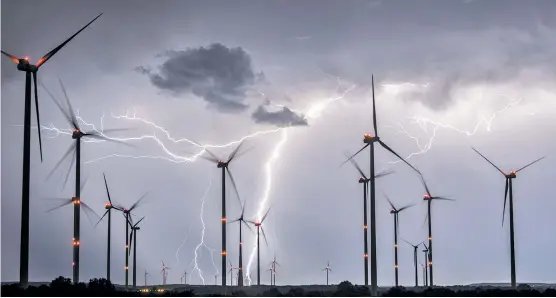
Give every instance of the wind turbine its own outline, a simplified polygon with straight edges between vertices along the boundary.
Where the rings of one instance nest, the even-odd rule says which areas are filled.
[[[233,267],[231,260],[229,260],[229,264],[230,266],[228,272],[230,275],[230,285],[233,286],[233,270],[238,269],[238,268]]]
[[[364,274],[366,278],[368,275],[368,245],[367,218],[368,220],[367,212],[368,208],[367,207],[367,193],[368,185],[371,179],[367,178],[367,177],[359,166],[352,157],[351,159],[349,152],[344,153],[347,158],[360,174],[359,183],[363,185],[363,232],[364,238],[363,236],[364,256]],[[391,174],[393,172],[381,172],[374,177],[377,178]]]
[[[333,271],[332,270],[330,267],[329,262],[328,260],[327,265],[323,270],[324,271],[326,271],[326,285],[329,285],[329,272]]]
[[[367,134],[364,135],[364,141],[365,145],[350,158],[352,158],[368,147],[370,147],[370,209],[371,243],[371,296],[377,296],[378,291],[377,278],[377,269],[376,234],[376,216],[375,207],[376,203],[375,198],[375,179],[374,156],[374,152],[375,142],[379,143],[384,148],[404,162],[418,173],[420,173],[417,169],[410,164],[397,153],[381,140],[378,133],[375,103],[374,88],[374,76],[372,76],[372,91],[373,113],[373,120],[374,136]],[[365,285],[368,286],[368,274],[365,277]]]
[[[167,277],[167,270],[171,269],[171,268],[166,266],[164,262],[162,260],[162,267],[161,274],[162,272],[163,285],[166,285]]]
[[[397,287],[399,286],[398,263],[398,239],[399,217],[399,212],[400,212],[414,205],[407,205],[398,209],[393,204],[386,194],[384,195],[388,201],[391,207],[390,213],[393,214],[394,224],[394,250],[395,266],[394,264],[395,272],[395,286]]]
[[[421,265],[423,269],[423,286],[427,287],[427,269],[426,265],[421,264]]]
[[[503,171],[483,155],[479,151],[474,148],[471,148],[500,172],[504,176],[506,181],[505,185],[504,204],[503,210],[502,225],[504,224],[504,220],[507,197],[509,191],[509,200],[510,242],[510,254],[511,276],[511,284],[512,288],[516,288],[516,278],[515,255],[514,225],[513,210],[513,187],[512,179],[515,179],[518,172],[532,165],[545,158],[546,157],[542,157],[522,167],[517,170],[511,170],[508,174]]]
[[[271,261],[271,266],[273,273],[273,279],[274,279],[273,281],[271,277],[271,285],[276,285],[276,266],[281,266],[276,260],[276,256],[274,253],[274,257],[272,263]]]
[[[113,206],[110,195],[109,190],[104,172],[103,174],[104,182],[105,184],[105,188],[107,193],[108,201],[105,205],[106,210],[102,217],[100,219],[95,226],[99,224],[106,215],[108,215],[107,240],[107,280],[109,281],[111,280],[110,276],[111,268],[111,210],[113,209],[120,210]]]
[[[141,228],[137,225],[146,217],[142,217],[139,221],[137,221],[134,225],[131,220],[131,216],[129,217],[130,221],[128,222],[131,229],[130,238],[130,242],[133,246],[133,255],[134,253],[133,260],[133,286],[135,289],[136,285],[136,270],[137,268],[136,263],[136,259],[137,253],[136,255],[137,249],[137,231]],[[133,237],[135,234],[135,242],[133,242]]]
[[[215,281],[215,285],[219,284],[218,283],[217,280],[218,274],[216,274],[214,275]]]
[[[30,153],[31,131],[31,76],[33,77],[37,123],[38,136],[41,161],[42,163],[42,143],[40,130],[41,130],[38,101],[37,82],[37,73],[40,67],[72,40],[76,36],[102,15],[101,13],[69,38],[39,59],[36,65],[30,64],[28,57],[19,58],[2,50],[1,53],[17,64],[17,69],[25,72],[26,76],[25,85],[24,124],[23,159],[22,198],[21,234],[20,257],[20,283],[25,289],[28,284],[29,250],[29,198],[30,176]]]
[[[187,273],[185,270],[184,273],[181,277],[180,280],[180,282],[183,281],[184,285],[187,285]]]
[[[76,284],[79,282],[79,255],[80,239],[79,235],[80,225],[80,206],[83,205],[84,210],[89,212],[93,214],[98,218],[99,216],[84,202],[78,197],[72,195],[71,199],[60,199],[63,203],[46,211],[49,212],[55,210],[67,205],[72,204],[74,205],[73,234],[73,260],[72,264],[73,270],[73,283]],[[86,184],[86,180],[82,185],[79,185],[80,191]]]
[[[147,285],[147,276],[150,275],[145,269],[144,278],[144,282],[146,287]]]
[[[104,132],[126,130],[124,129],[107,129],[102,132],[96,131],[85,132],[81,131],[78,121],[63,84],[61,80],[59,82],[65,97],[68,110],[66,111],[50,92],[45,87],[45,89],[68,122],[72,127],[72,137],[75,141],[68,149],[52,170],[47,177],[48,178],[53,174],[65,159],[73,153],[70,164],[70,170],[75,162],[75,201],[80,202],[81,164],[81,140],[83,137],[88,138],[114,142],[129,145],[123,142],[108,138],[104,134]],[[79,244],[74,245],[74,256],[73,279],[76,284],[79,280]],[[80,203],[75,203],[75,215],[76,219],[75,234],[74,236],[76,243],[80,243]],[[70,171],[68,171],[63,185],[65,186],[69,177]]]
[[[271,286],[274,285],[273,280],[273,273],[274,275],[273,268],[271,267],[266,271],[269,271],[270,275],[270,279],[271,283],[270,284]]]
[[[256,227],[257,233],[257,285],[260,285],[260,276],[261,278],[260,269],[260,232],[261,230],[266,244],[268,245],[268,241],[267,240],[266,235],[262,226],[262,224],[266,218],[270,210],[270,206],[267,211],[264,215],[260,221],[247,221],[247,222],[252,224]]]
[[[242,247],[243,249],[242,234],[242,225],[244,224],[253,232],[250,227],[244,219],[245,205],[245,201],[242,208],[242,211],[240,217],[230,222],[230,224],[236,222],[240,223],[239,224],[239,259],[238,264],[239,262],[238,271],[238,286],[243,286],[243,252]]]
[[[147,191],[143,196],[138,199],[134,204],[132,204],[130,208],[125,208],[121,205],[115,206],[113,208],[121,211],[125,218],[125,234],[126,238],[125,253],[125,268],[124,266],[125,274],[125,287],[128,288],[128,279],[129,263],[130,247],[129,234],[130,222],[133,223],[131,216],[131,211],[138,207],[140,202],[145,198],[148,193]]]
[[[403,239],[406,243],[413,247],[414,251],[413,253],[414,257],[415,276],[415,287],[418,287],[418,248],[421,243],[415,245]]]
[[[427,249],[428,249],[428,258],[429,276],[430,280],[429,285],[434,287],[433,272],[433,262],[432,229],[431,204],[433,200],[439,200],[454,201],[453,199],[437,196],[432,196],[423,176],[421,174],[421,179],[426,191],[423,200],[427,202],[427,213],[426,220],[428,217],[428,241],[429,245]]]
[[[424,286],[428,286],[428,266],[429,262],[428,253],[429,251],[427,245],[423,242],[424,249],[423,250],[425,262],[424,269]]]
[[[226,170],[227,172],[238,199],[239,200],[239,195],[234,178],[229,169],[229,164],[237,155],[239,150],[243,143],[243,140],[231,153],[228,158],[228,160],[224,162],[211,152],[204,147],[198,144],[196,144],[202,148],[211,156],[207,157],[200,155],[200,157],[208,160],[217,164],[217,168],[222,169],[222,201],[221,205],[222,215],[221,221],[222,225],[222,249],[221,253],[222,259],[222,272],[226,272],[226,258],[227,254],[226,249],[226,198],[225,194]],[[226,286],[226,274],[222,274],[222,286]],[[242,154],[246,152],[245,150]]]

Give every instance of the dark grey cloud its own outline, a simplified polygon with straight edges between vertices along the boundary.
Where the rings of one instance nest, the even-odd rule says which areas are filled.
[[[219,112],[234,113],[241,112],[248,108],[248,104],[244,103],[248,89],[254,85],[257,80],[264,80],[264,73],[254,73],[250,55],[241,47],[231,48],[219,43],[214,43],[207,47],[191,48],[181,51],[170,51],[165,53],[167,60],[161,65],[158,74],[145,67],[138,67],[139,72],[148,75],[152,84],[161,89],[172,91],[178,94],[190,92],[203,99],[215,107]]]
[[[277,111],[269,111],[264,105],[260,105],[252,114],[252,118],[255,122],[260,124],[265,123],[274,125],[279,126],[304,126],[308,125],[308,123],[304,116],[296,113],[284,106],[281,110]]]

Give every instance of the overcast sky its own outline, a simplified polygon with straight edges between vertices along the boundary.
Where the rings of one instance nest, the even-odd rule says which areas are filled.
[[[216,166],[202,159],[183,163],[200,149],[180,139],[187,138],[203,144],[223,145],[255,132],[276,130],[247,139],[244,149],[255,148],[230,164],[242,199],[247,201],[246,217],[255,218],[271,204],[272,208],[264,225],[269,244],[262,246],[263,283],[269,283],[267,268],[275,253],[279,263],[277,284],[309,284],[326,282],[323,269],[330,260],[332,282],[363,283],[362,191],[357,172],[348,164],[340,168],[344,149],[354,152],[362,146],[362,135],[372,130],[371,74],[375,79],[380,138],[405,157],[418,152],[408,160],[422,171],[433,194],[449,196],[457,202],[433,202],[435,284],[443,285],[510,281],[509,224],[502,225],[504,177],[470,149],[474,146],[504,170],[515,169],[547,154],[546,159],[520,173],[514,182],[517,282],[556,282],[555,200],[550,190],[556,165],[555,113],[556,4],[552,1],[481,1],[477,0],[367,1],[42,1],[2,1],[2,50],[35,61],[101,12],[105,14],[39,69],[39,81],[61,101],[60,77],[79,116],[97,128],[135,128],[107,135],[117,138],[133,137],[134,148],[112,143],[85,143],[82,147],[82,176],[90,178],[80,197],[101,216],[106,198],[101,174],[107,175],[113,201],[128,206],[149,190],[136,216],[146,216],[138,233],[138,284],[142,284],[145,269],[150,273],[149,283],[161,283],[161,260],[171,267],[167,282],[178,283],[185,269],[190,283],[202,284],[199,272],[194,272],[195,249],[202,237],[201,205],[206,190],[203,218],[206,225],[204,243],[214,251],[214,268],[209,250],[202,246],[197,249],[197,263],[207,283],[214,283],[214,273],[219,272],[221,179]],[[40,163],[36,133],[32,131],[30,281],[48,281],[60,275],[72,277],[72,213],[69,206],[47,213],[56,204],[48,198],[72,197],[73,171],[66,189],[62,188],[68,160],[46,181],[47,176],[71,143],[70,136],[43,129],[44,163]],[[24,76],[7,57],[2,57],[2,213],[2,281],[17,281],[19,269],[22,143]],[[400,238],[415,243],[426,240],[424,190],[417,175],[381,148],[377,149],[377,171],[391,169],[396,173],[377,181],[378,285],[393,285],[393,222],[384,193],[398,205],[417,204],[400,215]],[[106,221],[94,227],[83,215],[81,219],[81,280],[105,276]],[[112,281],[124,283],[124,223],[122,215],[113,213]],[[68,129],[68,123],[41,86],[39,90],[42,125]],[[412,248],[401,241],[400,248],[400,284],[413,284]],[[228,227],[228,257],[237,268],[238,224]],[[256,281],[256,262],[248,266],[255,238],[246,230],[244,266]],[[228,219],[237,218],[241,206],[228,186]],[[368,172],[368,153],[355,159]],[[225,158],[234,148],[211,149]],[[288,123],[294,127],[277,131]]]

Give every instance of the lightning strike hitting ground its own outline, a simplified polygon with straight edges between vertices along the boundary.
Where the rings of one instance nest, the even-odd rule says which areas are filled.
[[[204,214],[204,206],[206,199],[206,197],[212,186],[212,181],[213,177],[211,175],[209,182],[209,184],[205,191],[201,200],[201,208],[199,216],[200,220],[202,224],[201,238],[199,243],[196,247],[194,251],[194,266],[193,272],[197,271],[198,274],[204,286],[205,285],[205,281],[202,270],[198,267],[198,249],[203,246],[210,252],[212,263],[217,275],[219,274],[218,269],[214,262],[213,253],[214,250],[210,248],[206,245],[204,241],[205,233],[206,228],[203,216]]]

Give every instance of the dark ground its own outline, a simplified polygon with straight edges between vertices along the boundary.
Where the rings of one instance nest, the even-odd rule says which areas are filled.
[[[369,288],[362,286],[353,285],[349,282],[345,281],[337,285],[326,286],[320,285],[298,286],[252,286],[240,288],[236,287],[206,286],[167,285],[163,287],[158,286],[146,287],[139,287],[134,291],[127,291],[120,286],[116,286],[104,279],[92,279],[88,284],[82,283],[73,286],[70,279],[59,277],[49,284],[31,285],[26,289],[20,288],[18,284],[3,284],[1,290],[1,296],[13,297],[18,296],[60,296],[65,297],[74,296],[118,296],[122,297],[141,296],[227,296],[298,297],[302,296],[311,297],[324,296],[347,297],[370,296]],[[518,296],[531,297],[556,297],[556,289],[545,285],[533,285],[521,284],[516,291],[504,286],[481,285],[441,287],[427,288],[423,287],[411,288],[400,287],[396,288],[380,288],[380,296],[431,297],[449,296],[470,297],[480,296],[485,297],[514,297]]]

